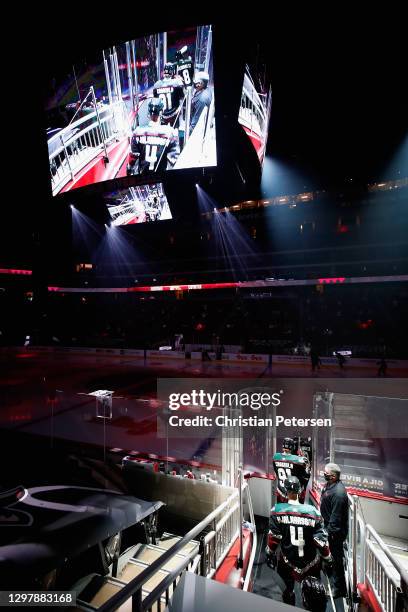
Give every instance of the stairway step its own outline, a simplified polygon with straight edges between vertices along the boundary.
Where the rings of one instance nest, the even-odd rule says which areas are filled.
[[[158,559],[164,554],[165,550],[153,545],[141,545],[137,552],[134,556],[133,559],[141,562],[147,565],[151,564]],[[182,561],[186,559],[186,556],[181,554],[176,554],[171,558],[163,565],[161,569],[171,571],[177,568]]]
[[[357,442],[361,440],[367,439],[368,433],[370,433],[366,430],[358,429],[356,427],[345,425],[340,426],[336,424],[336,439],[347,438],[350,440],[355,440],[357,444]],[[349,437],[352,431],[355,435],[353,437]]]
[[[125,583],[115,578],[107,577],[98,575],[94,575],[84,589],[78,594],[78,603],[82,601],[97,609],[105,603],[125,586]]]
[[[124,587],[126,583],[115,578],[100,576],[94,576],[87,586],[77,597],[77,606],[83,604],[97,610]],[[119,612],[132,612],[132,599],[131,597],[116,610]],[[142,592],[142,599],[146,598],[150,591],[143,587]],[[151,609],[151,612],[159,612],[158,602],[156,602]],[[163,610],[166,604],[164,597],[161,597],[161,602],[160,610]],[[73,611],[77,609],[82,608],[74,608]],[[158,583],[164,578],[161,578]],[[149,580],[146,584],[150,582]]]
[[[369,440],[356,438],[348,438],[336,437],[335,439],[335,443],[348,443],[353,444],[366,445],[373,446],[374,444],[373,440]]]
[[[351,455],[355,455],[362,458],[378,458],[378,455],[375,453],[362,453],[357,451],[349,450],[350,449],[342,450],[340,449],[335,446],[335,453],[338,454],[338,453]]]
[[[139,562],[132,560],[130,560],[124,569],[120,577],[120,580],[126,583],[130,582],[132,580],[137,576],[141,574],[148,566]],[[168,576],[169,572],[162,570],[158,570],[149,580],[145,582],[143,586],[143,590],[149,593],[152,591]]]
[[[372,472],[379,472],[379,476],[382,478],[383,474],[383,470],[381,468],[377,467],[359,466],[347,464],[343,464],[342,469],[343,473],[347,470],[364,470]]]
[[[335,455],[337,461],[344,465],[349,465],[349,463],[360,469],[364,469],[365,468],[369,469],[373,469],[382,471],[382,467],[379,463],[376,457],[369,458],[365,457],[361,457],[355,454],[351,456],[347,454]]]
[[[157,546],[166,550],[170,549],[173,546],[181,539],[181,537],[170,533],[164,532],[157,545]],[[178,553],[185,554],[189,554],[195,547],[199,545],[198,541],[192,540],[183,547]]]

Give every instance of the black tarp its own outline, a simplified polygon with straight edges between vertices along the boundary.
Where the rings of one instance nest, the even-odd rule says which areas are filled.
[[[30,573],[34,570],[38,576],[58,566],[66,559],[75,557],[100,542],[127,528],[137,524],[164,505],[161,501],[147,501],[131,496],[126,496],[113,491],[79,487],[53,486],[55,487],[37,487],[26,490],[22,487],[15,490],[15,494],[0,496],[0,583],[7,577],[18,572]]]

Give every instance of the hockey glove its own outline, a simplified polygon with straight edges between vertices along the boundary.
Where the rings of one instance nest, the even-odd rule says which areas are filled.
[[[268,566],[272,569],[275,569],[277,565],[277,557],[276,552],[272,551],[267,545],[265,549],[266,557],[266,562]]]

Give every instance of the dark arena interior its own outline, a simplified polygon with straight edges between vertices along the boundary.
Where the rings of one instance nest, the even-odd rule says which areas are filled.
[[[175,7],[168,11],[146,6],[125,18],[112,7],[99,24],[96,9],[77,7],[66,22],[45,12],[3,61],[9,99],[3,143],[7,143],[0,250],[0,605],[108,612],[288,611],[401,612],[408,610],[408,151],[405,33],[390,9],[360,21],[346,10],[317,24],[312,14],[266,16],[222,15],[214,8]],[[393,32],[386,46],[381,34]]]

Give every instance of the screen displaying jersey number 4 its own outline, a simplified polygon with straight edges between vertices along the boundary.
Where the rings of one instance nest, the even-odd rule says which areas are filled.
[[[217,166],[216,124],[213,58],[213,28],[211,23],[158,32],[154,31],[142,36],[121,41],[112,39],[112,46],[104,49],[90,49],[85,56],[67,64],[74,64],[68,72],[60,67],[51,73],[45,98],[49,171],[53,196],[102,181],[109,181],[135,175],[153,177],[166,171]]]
[[[154,170],[157,159],[157,152],[158,148],[157,145],[150,145],[146,144],[145,157],[145,161],[149,163],[149,170]]]

